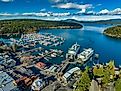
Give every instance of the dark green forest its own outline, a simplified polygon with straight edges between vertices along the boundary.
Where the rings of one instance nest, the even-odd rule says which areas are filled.
[[[68,29],[70,28],[75,29],[82,28],[82,25],[76,23],[72,23],[60,21],[48,21],[42,20],[28,19],[16,19],[12,20],[0,20],[0,34],[6,34],[10,33],[8,34],[16,33],[20,34],[21,33],[28,33],[37,32],[38,30],[45,29]]]
[[[118,26],[107,28],[108,29],[104,30],[104,34],[111,37],[117,38],[121,38],[121,26],[118,25]]]

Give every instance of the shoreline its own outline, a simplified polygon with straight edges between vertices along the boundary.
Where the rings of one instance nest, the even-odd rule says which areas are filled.
[[[22,34],[26,33],[25,34],[38,32],[39,30],[46,29],[80,29],[84,26],[83,25],[76,23],[71,22],[57,21],[51,21],[41,20],[25,19],[18,19],[14,20],[0,20],[0,35],[8,35],[13,34],[11,35],[18,34]]]
[[[104,32],[103,34],[109,37],[117,39],[121,39],[121,36],[114,35],[110,34],[108,34]]]

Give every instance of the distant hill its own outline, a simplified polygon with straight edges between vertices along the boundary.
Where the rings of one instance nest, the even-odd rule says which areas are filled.
[[[72,19],[68,19],[64,21],[69,22],[74,22],[82,24],[80,23],[84,24],[82,23],[96,24],[105,24],[116,25],[118,26],[107,28],[106,31],[105,29],[103,33],[108,36],[110,37],[117,38],[121,38],[121,19],[112,19],[108,20],[94,21],[80,21]]]
[[[50,21],[44,20],[28,19],[15,19],[11,20],[0,20],[0,34],[6,34],[10,33],[8,34],[19,33],[17,34],[24,33],[28,33],[37,32],[38,30],[45,29],[77,29],[82,28],[82,25],[80,24],[70,22],[58,21]]]
[[[121,24],[121,19],[109,19],[111,20],[106,20],[94,21],[80,21],[83,23],[91,23],[104,24]]]
[[[94,21],[80,21],[73,19],[68,19],[63,21],[70,22],[83,23],[90,23],[103,24],[121,24],[121,19],[114,19],[106,20]]]
[[[63,20],[61,21],[68,22],[80,22],[80,21],[73,19],[65,19],[67,20]]]

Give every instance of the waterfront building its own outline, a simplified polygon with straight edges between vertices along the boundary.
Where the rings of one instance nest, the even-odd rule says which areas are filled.
[[[68,83],[68,82],[70,79],[72,75],[74,75],[75,72],[80,73],[80,68],[79,67],[75,67],[71,69],[64,74],[62,78],[63,78],[64,83]]]

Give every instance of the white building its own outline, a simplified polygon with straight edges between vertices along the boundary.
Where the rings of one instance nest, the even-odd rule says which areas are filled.
[[[63,79],[65,83],[67,83],[69,79],[70,79],[74,72],[78,72],[76,71],[80,72],[80,68],[78,67],[74,67],[76,68],[73,68],[68,71],[63,75]]]
[[[46,84],[44,80],[39,78],[35,80],[32,84],[31,89],[34,91],[40,91],[42,88],[43,90],[43,88]]]

